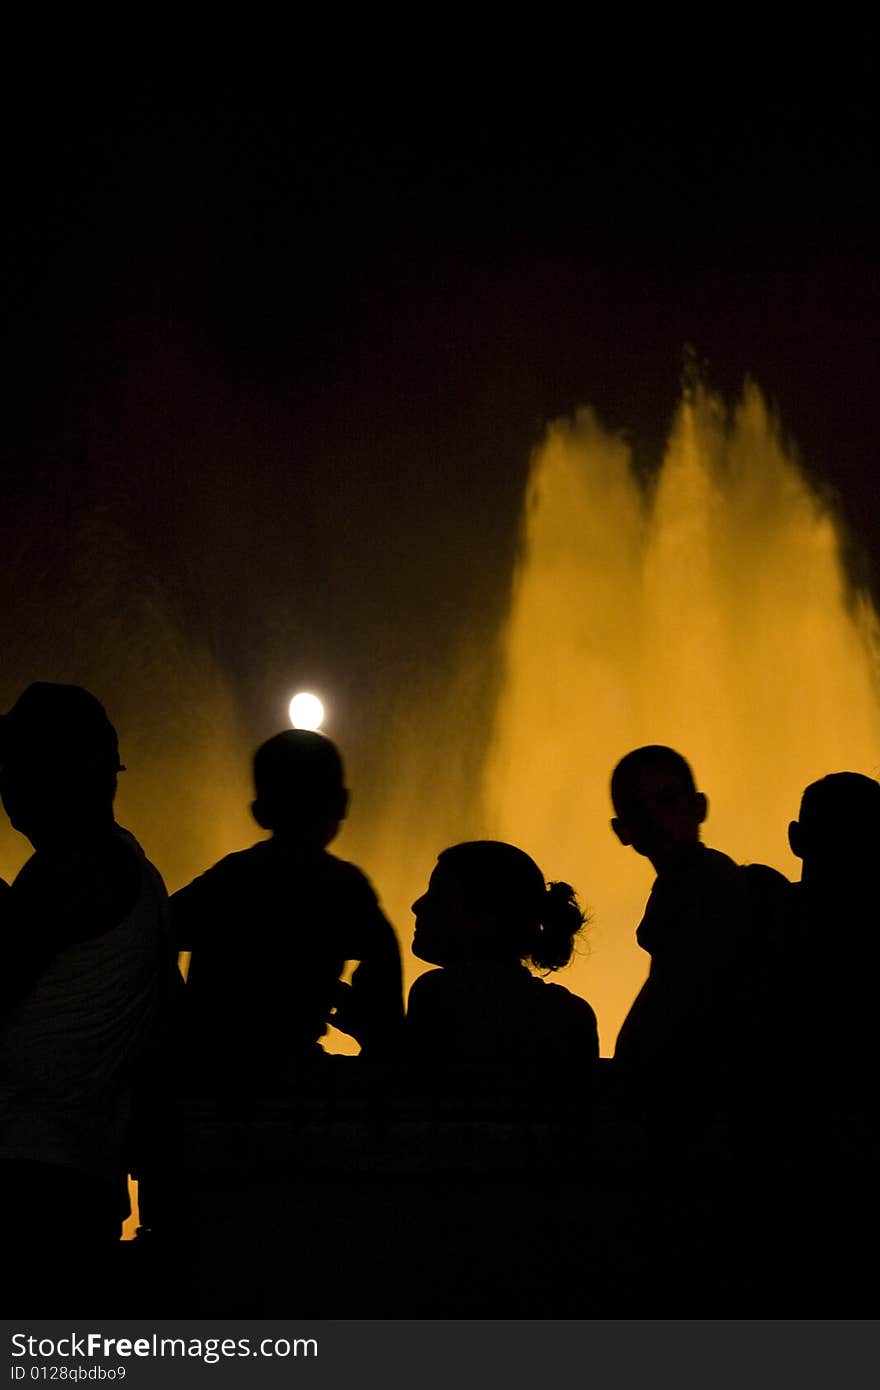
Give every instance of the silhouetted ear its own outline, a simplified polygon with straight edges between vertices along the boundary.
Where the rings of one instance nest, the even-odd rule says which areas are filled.
[[[613,818],[610,823],[612,830],[622,845],[627,846],[632,846],[632,840],[625,826],[625,822],[618,818]]]
[[[251,814],[258,825],[263,829],[271,829],[264,818],[265,812],[260,800],[256,799],[251,804]]]
[[[804,855],[804,842],[802,830],[798,821],[793,821],[789,823],[788,832],[788,837],[790,848],[796,857],[803,859]]]
[[[350,793],[348,789],[344,788],[341,793],[339,804],[339,820],[345,820],[350,803]]]
[[[705,794],[698,792],[695,796],[695,805],[699,824],[703,823],[707,820],[709,802]]]

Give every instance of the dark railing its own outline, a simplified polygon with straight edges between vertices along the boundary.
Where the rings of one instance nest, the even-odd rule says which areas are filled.
[[[705,1104],[699,1114],[658,1104],[605,1061],[589,1076],[565,1076],[549,1095],[534,1078],[491,1069],[449,1070],[416,1087],[401,1068],[355,1065],[346,1059],[281,1096],[188,1100],[169,1141],[141,1175],[143,1230],[125,1255],[131,1310],[147,1315],[494,1318],[857,1316],[872,1301],[851,1255],[852,1222],[861,1223],[867,1243],[876,1229],[875,1130],[869,1116],[851,1110],[810,1115],[801,1102],[734,1109]]]

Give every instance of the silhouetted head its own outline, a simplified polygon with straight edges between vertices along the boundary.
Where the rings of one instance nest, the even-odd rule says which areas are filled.
[[[803,793],[798,819],[789,824],[789,840],[793,853],[803,860],[803,881],[838,883],[842,888],[847,881],[876,877],[878,857],[880,853],[880,782],[861,774],[843,772],[829,775],[809,785]]]
[[[621,759],[614,770],[611,781],[611,797],[616,814],[610,823],[619,840],[654,862],[699,843],[700,827],[706,818],[708,805],[705,795],[697,791],[692,770],[683,756],[672,749],[661,745],[649,745],[634,750]]]
[[[411,906],[416,919],[413,946],[414,955],[427,962],[443,966],[474,960],[509,962],[528,961],[541,970],[558,970],[572,958],[574,938],[585,922],[572,887],[563,883],[546,884],[541,870],[527,854],[508,843],[476,840],[454,846],[441,853],[425,893]]]
[[[311,731],[290,729],[277,734],[258,748],[253,763],[256,798],[252,805],[252,814],[261,827],[321,848],[333,839],[347,810],[348,799],[341,756],[335,744],[323,734]]]
[[[83,832],[97,821],[111,821],[118,772],[124,770],[119,758],[117,734],[102,705],[92,694],[79,686],[39,682],[28,686],[7,715],[0,717],[0,794],[11,823],[34,843]]]

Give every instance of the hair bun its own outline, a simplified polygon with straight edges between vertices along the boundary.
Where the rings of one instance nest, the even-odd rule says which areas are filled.
[[[585,924],[586,918],[578,902],[574,889],[567,882],[555,881],[546,883],[545,900],[538,946],[530,953],[533,964],[539,969],[551,971],[561,968],[569,963],[572,957],[575,937]]]

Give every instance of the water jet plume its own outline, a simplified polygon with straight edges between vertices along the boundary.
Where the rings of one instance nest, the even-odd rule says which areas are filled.
[[[625,751],[645,743],[666,743],[685,753],[711,803],[704,839],[742,861],[765,861],[795,879],[800,871],[786,844],[786,828],[809,781],[843,768],[876,775],[880,758],[880,624],[869,596],[850,585],[841,560],[841,522],[805,476],[756,385],[748,384],[734,410],[698,383],[686,391],[678,407],[662,466],[648,484],[636,479],[628,446],[587,408],[551,426],[533,460],[504,647],[505,672],[485,768],[483,820],[490,834],[526,847],[551,875],[571,881],[594,912],[591,951],[568,972],[565,982],[589,998],[599,1016],[604,1053],[611,1053],[618,1027],[648,968],[633,938],[653,876],[650,866],[618,845],[609,831],[609,772]]]

